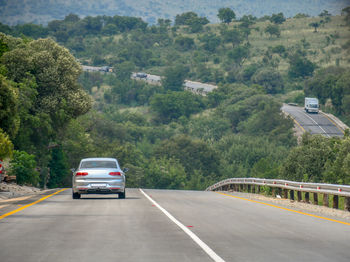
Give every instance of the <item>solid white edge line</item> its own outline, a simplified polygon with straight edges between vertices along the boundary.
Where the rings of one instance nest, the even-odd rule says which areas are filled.
[[[159,209],[172,221],[183,230],[186,234],[190,236],[194,242],[198,244],[212,259],[217,262],[225,262],[221,257],[217,255],[214,251],[190,230],[180,222],[174,217],[166,210],[150,197],[140,188],[140,192],[151,202]]]

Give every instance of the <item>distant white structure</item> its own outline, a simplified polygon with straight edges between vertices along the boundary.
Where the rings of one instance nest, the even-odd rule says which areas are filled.
[[[185,79],[183,86],[184,86],[184,90],[187,90],[192,92],[196,94],[203,95],[205,96],[208,93],[213,91],[213,90],[218,88],[218,86],[197,82],[186,80]],[[132,79],[144,81],[150,84],[157,85],[161,85],[161,81],[162,79],[160,76],[148,74],[143,72],[133,72],[131,76]]]
[[[92,72],[113,72],[113,68],[108,66],[97,67],[91,66],[82,65],[82,69],[83,71]]]
[[[219,87],[214,85],[209,84],[205,84],[203,83],[186,80],[184,82],[184,89],[200,95],[205,95],[210,92],[211,92]]]
[[[140,72],[134,73],[136,72],[132,73],[131,78],[137,80],[141,80],[146,82],[150,84],[157,85],[161,85],[161,77],[156,75],[147,74],[142,72]]]

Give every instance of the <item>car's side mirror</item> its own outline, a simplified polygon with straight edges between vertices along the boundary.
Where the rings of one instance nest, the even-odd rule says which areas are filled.
[[[76,169],[74,168],[72,168],[70,169],[72,173],[74,173]]]
[[[123,171],[125,173],[129,171],[129,169],[128,168],[124,168]]]

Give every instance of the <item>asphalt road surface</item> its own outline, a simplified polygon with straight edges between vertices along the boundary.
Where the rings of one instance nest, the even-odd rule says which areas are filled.
[[[289,105],[285,105],[282,107],[282,111],[286,112],[292,116],[295,120],[304,130],[313,134],[319,134],[323,135],[327,137],[338,136],[343,136],[343,132],[328,118],[324,114],[320,113],[316,114],[317,113],[306,113],[303,108]]]
[[[177,261],[213,261],[208,252],[194,240],[202,241],[221,261],[350,261],[350,225],[304,215],[212,192],[159,190],[143,190],[155,202],[151,202],[139,189],[127,189],[127,199],[118,199],[112,195],[90,195],[78,200],[71,199],[71,190],[67,189],[40,202],[5,217],[1,216],[21,207],[12,205],[0,209],[0,262],[81,261]],[[29,199],[20,203],[24,207],[36,199]],[[185,227],[194,237],[185,232],[180,226]],[[168,215],[173,216],[179,224],[176,224]]]

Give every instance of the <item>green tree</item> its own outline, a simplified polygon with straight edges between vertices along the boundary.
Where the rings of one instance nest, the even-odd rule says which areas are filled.
[[[33,38],[43,38],[47,37],[49,32],[47,28],[42,26],[43,25],[38,25],[30,23],[27,24],[20,25],[16,25],[14,28],[15,32],[17,32],[18,35],[24,34],[23,35]]]
[[[242,46],[237,46],[227,53],[227,57],[231,60],[233,60],[236,64],[241,65],[244,63],[245,59],[247,59],[249,56],[249,51],[250,51],[248,46],[244,46],[240,45]]]
[[[327,10],[323,10],[319,15],[321,17],[330,17],[331,15]]]
[[[271,38],[273,36],[275,36],[279,38],[281,34],[280,29],[278,25],[269,24],[266,28],[265,31],[266,33],[270,34]]]
[[[191,33],[197,33],[202,31],[203,30],[203,26],[209,23],[209,20],[207,18],[203,17],[195,19],[190,22],[189,27]]]
[[[168,67],[164,72],[164,77],[162,81],[162,83],[165,89],[169,90],[178,91],[183,90],[183,85],[186,75],[187,77],[188,68],[182,65],[178,64],[172,67]]]
[[[151,109],[156,112],[163,121],[167,122],[173,119],[177,119],[182,116],[188,117],[192,114],[200,111],[204,106],[199,96],[187,91],[181,92],[169,92],[165,94],[157,94],[152,97],[150,103]]]
[[[249,27],[256,23],[257,18],[251,15],[244,15],[239,21],[241,22],[239,26],[239,27],[244,28],[251,28]]]
[[[284,87],[284,82],[280,73],[272,68],[262,68],[255,73],[252,78],[252,82],[259,85],[263,86],[265,89],[266,93],[270,94],[274,94],[282,92]]]
[[[8,81],[5,77],[0,74],[0,127],[13,138],[15,137],[17,133],[19,128],[20,120],[18,114],[18,90],[14,86],[14,82]]]
[[[350,25],[350,6],[347,7],[343,9],[342,10],[342,14],[346,15],[345,16],[345,17],[344,19],[347,25]]]
[[[48,166],[50,169],[50,174],[49,179],[47,185],[50,188],[55,188],[67,186],[70,186],[69,172],[66,157],[63,151],[60,147],[56,147],[52,149],[51,155],[51,159]]]
[[[335,157],[335,153],[333,149],[334,145],[333,141],[321,136],[312,136],[306,133],[303,137],[301,146],[296,147],[291,150],[288,156],[284,162],[281,168],[281,174],[282,178],[295,181],[316,182],[326,182],[323,176],[329,162],[334,161]]]
[[[192,12],[187,12],[185,13],[176,15],[175,20],[175,25],[189,25],[193,22],[192,21],[198,18],[198,15],[196,13]]]
[[[186,174],[184,169],[182,165],[177,160],[171,159],[167,159],[163,157],[159,159],[152,158],[146,166],[144,171],[145,175],[143,185],[148,188],[167,189],[183,189],[185,185],[186,181]]]
[[[338,113],[341,111],[341,102],[343,95],[342,88],[338,89],[336,87],[337,82],[340,77],[345,73],[346,69],[344,68],[334,66],[334,67],[323,68],[318,70],[315,75],[306,81],[304,87],[304,91],[306,96],[315,96],[320,99],[320,103],[325,104],[327,99],[332,98],[332,103]]]
[[[230,30],[224,29],[220,31],[223,38],[224,42],[228,43],[232,43],[233,48],[234,47],[242,43],[244,39],[244,37],[241,31],[237,29]]]
[[[290,64],[288,72],[289,76],[294,78],[312,76],[313,73],[316,67],[316,65],[309,60],[307,58],[297,54],[289,56],[289,64]]]
[[[0,159],[3,159],[7,157],[11,157],[13,152],[13,145],[8,135],[0,128]]]
[[[195,45],[194,39],[190,37],[189,37],[180,36],[175,39],[175,43],[177,46],[179,50],[183,51],[187,51],[193,48]]]
[[[225,134],[229,134],[231,131],[231,126],[229,120],[213,114],[206,117],[199,117],[191,118],[189,124],[189,130],[192,137],[199,138],[206,141],[217,141],[222,138]]]
[[[324,179],[324,182],[338,184],[350,184],[350,174],[349,170],[350,164],[350,142],[349,138],[346,138],[334,144],[333,152],[336,154],[334,161],[330,161],[326,163],[325,170],[323,175]]]
[[[0,57],[6,52],[10,49],[9,48],[7,44],[3,41],[4,40],[0,38]]]
[[[235,20],[236,15],[232,9],[230,8],[220,8],[217,15],[219,19],[220,19],[222,23],[230,23],[234,18]]]
[[[190,179],[191,175],[197,170],[201,172],[205,176],[211,176],[214,178],[218,173],[218,165],[219,161],[218,156],[214,150],[206,143],[200,140],[194,139],[184,135],[180,135],[172,138],[168,140],[163,141],[160,146],[156,150],[156,156],[163,157],[170,159],[177,159],[185,169],[188,179]]]
[[[202,47],[206,50],[210,52],[214,52],[217,49],[221,42],[221,39],[214,34],[212,33],[209,33],[205,34],[199,38],[200,42],[202,43]]]
[[[312,22],[314,23],[310,23],[309,26],[314,28],[314,33],[317,33],[317,29],[320,25],[320,23],[318,22]]]
[[[273,142],[271,142],[263,136],[249,136],[242,134],[231,134],[223,137],[219,142],[215,144],[215,148],[216,152],[222,152],[220,155],[220,173],[222,177],[247,177],[251,176],[252,168],[258,169],[257,165],[262,166],[261,159],[271,159],[270,168],[280,164],[288,152],[288,149],[282,146],[277,145]],[[263,172],[260,167],[259,170],[255,170],[253,174]]]
[[[16,149],[13,153],[13,158],[10,162],[11,167],[10,168],[10,172],[12,175],[16,175],[16,180],[18,184],[23,185],[23,184],[37,186],[39,181],[39,174],[37,170],[36,172],[36,165],[35,156],[27,153],[24,151],[16,151]]]
[[[87,94],[83,91],[77,80],[81,72],[81,69],[75,58],[64,48],[60,46],[51,39],[41,39],[32,41],[7,38],[7,41],[12,41],[11,50],[3,54],[0,60],[1,64],[5,66],[9,80],[15,82],[18,90],[18,115],[20,118],[20,127],[16,136],[13,140],[16,148],[35,154],[42,173],[41,185],[45,185],[47,178],[46,168],[48,164],[49,158],[48,148],[49,144],[57,139],[59,133],[63,132],[69,121],[87,112],[91,106],[91,101]],[[2,80],[2,84],[7,82]]]
[[[284,45],[279,45],[272,47],[271,50],[273,53],[276,53],[283,57],[284,57],[286,53],[286,49]]]
[[[126,61],[119,64],[116,64],[114,67],[114,71],[116,76],[119,80],[124,81],[129,80],[133,70],[135,69],[135,65],[132,62]]]
[[[27,78],[30,71],[36,79],[38,96],[38,100],[36,104],[36,110],[49,114],[55,127],[63,126],[69,120],[87,112],[90,108],[91,104],[89,97],[83,91],[80,85],[78,85],[77,80],[81,72],[80,66],[72,55],[66,49],[49,39],[42,39],[29,42],[27,45],[21,46],[4,54],[2,60],[8,71],[9,78],[17,82],[21,82]]]
[[[340,114],[347,116],[350,111],[349,110],[350,104],[349,106],[350,85],[350,73],[346,71],[341,75],[340,75],[336,82],[335,86],[333,86],[332,93],[331,92],[332,103],[337,110],[337,113]]]
[[[286,20],[283,14],[284,13],[280,13],[276,14],[272,14],[269,20],[273,23],[277,25],[277,24],[281,24]]]

